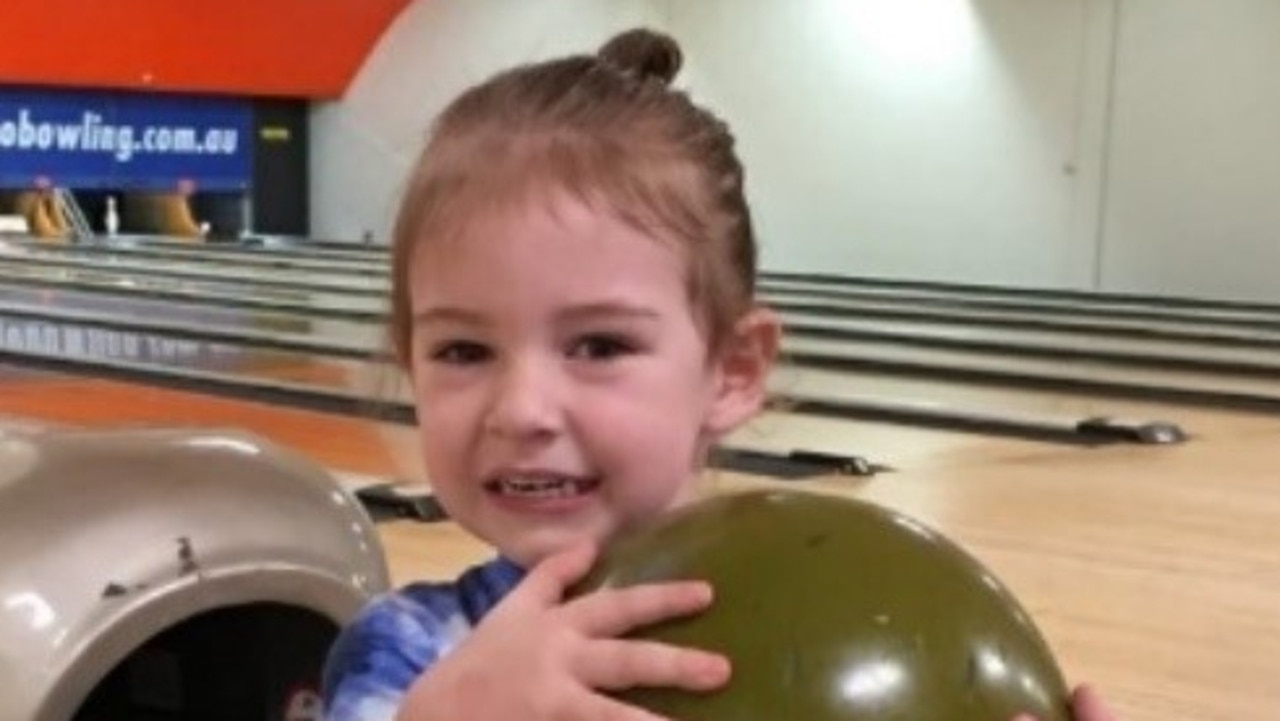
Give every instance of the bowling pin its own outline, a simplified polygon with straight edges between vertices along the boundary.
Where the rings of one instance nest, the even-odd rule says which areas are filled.
[[[117,235],[119,228],[120,220],[116,203],[116,198],[113,196],[108,196],[104,220],[104,225],[106,232],[109,237],[113,237]]]

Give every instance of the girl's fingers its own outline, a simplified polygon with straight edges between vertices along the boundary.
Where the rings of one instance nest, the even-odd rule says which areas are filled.
[[[581,679],[590,687],[616,691],[636,687],[662,687],[679,688],[691,691],[708,691],[724,686],[731,674],[730,664],[724,657],[705,651],[679,647],[657,642],[612,639],[594,642],[589,652],[579,659]]]
[[[639,585],[625,588],[600,590],[577,599],[569,605],[568,611],[573,622],[582,633],[595,637],[617,637],[644,626],[673,618],[691,615],[707,608],[713,600],[713,593],[710,585],[700,580],[668,583]]]
[[[1081,685],[1075,689],[1072,695],[1072,707],[1076,721],[1117,721],[1116,717],[1103,701],[1095,689],[1087,685]]]
[[[512,594],[519,594],[519,600],[531,602],[539,606],[546,607],[560,603],[567,588],[582,578],[589,572],[596,557],[596,545],[589,543],[581,543],[547,557],[532,568]]]
[[[1073,691],[1071,698],[1072,715],[1075,721],[1118,721],[1117,718],[1103,702],[1099,694],[1091,687],[1087,685],[1081,685]],[[1039,721],[1034,717],[1028,714],[1020,714],[1012,721]]]

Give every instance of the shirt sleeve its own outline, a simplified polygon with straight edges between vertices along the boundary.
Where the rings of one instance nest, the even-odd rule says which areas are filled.
[[[327,721],[391,721],[409,687],[422,672],[446,653],[467,633],[470,625],[461,611],[420,603],[400,592],[382,596],[364,609],[358,618],[341,633],[330,652],[324,675]]]
[[[418,583],[376,598],[342,631],[329,652],[323,679],[326,721],[392,721],[409,687],[422,673],[461,642],[478,622],[522,579],[523,570],[507,560],[499,558],[468,570],[454,583]]]

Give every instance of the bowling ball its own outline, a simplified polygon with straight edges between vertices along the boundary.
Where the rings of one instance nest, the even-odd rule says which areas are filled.
[[[727,686],[707,695],[671,689],[636,688],[617,694],[625,701],[680,721],[1007,721],[1020,712],[1030,712],[1043,721],[1070,721],[1068,690],[1046,642],[1013,596],[991,573],[952,542],[910,518],[870,503],[807,493],[773,491],[716,496],[677,510],[651,526],[608,543],[590,574],[572,590],[574,596],[603,588],[679,579],[705,579],[714,585],[717,600],[705,613],[644,628],[632,636],[721,652],[731,660],[734,675]]]

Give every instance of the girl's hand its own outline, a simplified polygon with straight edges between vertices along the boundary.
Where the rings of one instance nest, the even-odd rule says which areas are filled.
[[[600,692],[640,686],[671,687],[695,691],[713,690],[727,682],[730,673],[729,662],[719,655],[647,641],[618,639],[622,635],[639,627],[701,611],[712,602],[712,590],[703,582],[657,584],[603,590],[565,602],[564,591],[588,572],[595,557],[595,548],[586,544],[554,555],[541,562],[483,621],[465,641],[416,680],[407,693],[397,717],[398,721],[498,721],[552,719],[559,721],[655,721],[660,717],[605,696]]]
[[[1104,704],[1096,690],[1087,685],[1080,685],[1073,693],[1071,699],[1072,714],[1074,721],[1118,721],[1118,717]],[[1036,721],[1033,717],[1026,715],[1020,715],[1013,721]]]
[[[1118,717],[1105,705],[1096,690],[1087,685],[1078,686],[1072,696],[1072,708],[1075,721],[1118,721]]]

